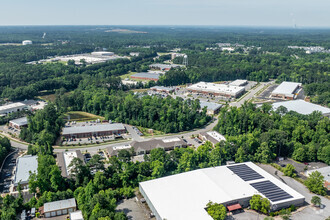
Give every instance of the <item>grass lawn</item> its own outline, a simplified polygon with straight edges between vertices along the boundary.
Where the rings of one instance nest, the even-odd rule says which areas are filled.
[[[138,72],[130,72],[126,74],[120,76],[121,79],[123,80],[127,78],[130,78],[130,76]]]
[[[70,120],[68,121],[89,121],[99,119],[102,121],[105,119],[104,117],[95,115],[90,113],[79,111],[72,111],[67,113],[63,116],[66,120],[68,118],[68,114],[70,116]]]
[[[52,101],[52,102],[55,101],[55,95],[54,91],[41,91],[39,94],[38,98],[47,102]],[[71,92],[69,92],[64,93],[67,94]]]
[[[149,128],[139,127],[141,126],[136,126],[143,134],[144,136],[149,137],[147,136],[160,135],[164,135],[165,133],[161,131],[153,130],[153,133],[150,133],[148,132]]]

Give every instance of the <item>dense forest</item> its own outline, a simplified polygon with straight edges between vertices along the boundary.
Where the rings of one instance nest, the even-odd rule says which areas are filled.
[[[330,165],[330,121],[328,117],[323,117],[321,113],[315,112],[309,115],[302,115],[295,112],[288,112],[285,107],[278,108],[275,112],[271,110],[271,105],[265,104],[259,108],[250,103],[246,103],[240,108],[233,107],[229,109],[225,108],[221,110],[218,123],[214,129],[227,136],[227,140],[233,144],[231,150],[231,158],[237,162],[252,161],[268,163],[275,159],[277,156],[291,157],[296,160],[304,162],[309,161],[322,161]]]
[[[9,139],[5,137],[1,137],[0,135],[0,166],[2,165],[3,161],[5,158],[9,153],[12,149]]]
[[[189,64],[187,69],[169,71],[159,82],[160,85],[173,85],[201,81],[225,81],[240,78],[258,81],[267,81],[274,78],[279,82],[286,80],[291,81],[302,82],[314,102],[329,106],[329,83],[330,55],[325,53],[306,54],[302,49],[289,49],[289,45],[306,46],[322,46],[326,49],[330,48],[330,36],[328,30],[304,30],[245,28],[173,27],[124,27],[131,30],[141,31],[146,33],[124,34],[105,31],[113,29],[113,27],[102,26],[78,27],[27,27],[23,29],[18,27],[0,27],[1,36],[0,43],[19,43],[26,38],[33,41],[34,45],[24,46],[0,45],[0,92],[3,98],[8,98],[12,100],[21,100],[35,97],[40,91],[64,88],[69,91],[76,89],[80,83],[91,82],[104,87],[111,85],[113,89],[128,89],[122,85],[118,76],[131,72],[146,71],[156,55],[156,52],[167,52],[174,48],[179,48],[188,55]],[[39,60],[50,56],[92,52],[105,49],[109,50],[121,55],[127,55],[131,52],[140,52],[141,56],[128,59],[114,61],[88,66],[64,65],[60,63],[53,63],[33,65],[27,65],[26,62]],[[233,52],[228,52],[219,50],[206,50],[210,47],[215,49],[220,42],[244,45],[249,50],[245,51],[239,47]],[[173,62],[182,63],[182,58],[178,57]],[[45,38],[41,37],[45,31],[47,34]],[[161,57],[158,61],[162,61]]]
[[[98,115],[104,116],[108,120],[150,128],[168,133],[172,133],[184,131],[203,126],[212,119],[210,116],[206,115],[206,109],[201,109],[199,102],[199,100],[184,100],[180,98],[173,99],[170,95],[166,98],[155,96],[143,96],[135,95],[132,93],[116,92],[112,92],[106,89],[101,89],[90,87],[89,89],[81,90],[77,90],[72,93],[59,95],[55,101],[56,105],[64,112],[69,111],[84,111]]]

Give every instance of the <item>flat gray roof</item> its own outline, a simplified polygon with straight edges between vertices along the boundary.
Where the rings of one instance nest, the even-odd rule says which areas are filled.
[[[23,183],[27,183],[30,175],[30,173],[28,172],[37,173],[38,164],[37,157],[38,156],[27,155],[26,156],[20,157],[18,158],[16,168],[16,172],[14,181],[14,185],[18,185],[19,182]]]
[[[20,102],[15,102],[17,103],[13,103],[5,105],[0,106],[0,111],[9,110],[7,109],[18,108],[27,106],[25,104]]]
[[[140,72],[142,73],[137,73],[133,75],[131,75],[131,77],[135,77],[146,78],[155,79],[159,79],[159,77],[160,75],[156,73]]]
[[[274,103],[272,105],[274,110],[275,110],[281,106],[282,106],[286,107],[288,111],[294,111],[300,114],[306,115],[310,114],[315,111],[320,111],[323,115],[327,115],[330,114],[330,108],[325,107],[301,100],[294,100],[290,101],[286,101]]]
[[[125,128],[123,124],[121,123],[114,123],[112,124],[99,124],[90,126],[90,125],[74,127],[67,127],[63,128],[63,130],[62,135],[75,134],[81,133],[100,132],[110,131],[125,130]]]
[[[21,118],[20,118],[9,121],[10,123],[14,123],[20,126],[27,125],[28,123],[27,117],[23,117]]]
[[[210,102],[200,101],[200,105],[202,109],[203,108],[206,106],[208,110],[214,110],[214,111],[222,107],[222,104],[214,103],[215,102]]]
[[[151,89],[159,90],[170,91],[168,92],[175,90],[175,88],[171,87],[158,86],[155,86],[150,88]]]
[[[317,171],[321,173],[324,178],[325,181],[330,182],[330,166],[326,166],[328,167],[319,168],[319,169],[310,170],[306,171],[306,172],[308,176],[313,172]]]
[[[273,94],[279,94],[288,95],[292,95],[297,88],[298,86],[302,86],[302,84],[301,83],[291,82],[287,82],[285,81],[281,83],[272,93]]]
[[[161,69],[170,68],[184,67],[184,65],[176,64],[165,64],[155,63],[157,64],[152,64],[148,66],[151,67],[156,67]]]
[[[45,203],[44,206],[44,212],[49,212],[59,210],[71,208],[75,208],[76,206],[76,202],[74,198],[70,198],[72,199],[62,200],[61,200],[53,202]]]

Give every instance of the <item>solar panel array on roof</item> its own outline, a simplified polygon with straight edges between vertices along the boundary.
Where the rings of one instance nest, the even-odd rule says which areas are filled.
[[[274,202],[286,199],[293,198],[293,196],[292,196],[277,186],[273,183],[271,181],[267,180],[268,181],[263,181],[249,184],[252,186],[257,190],[264,195],[270,200],[273,202]]]
[[[265,178],[258,173],[246,165],[244,164],[239,164],[241,165],[230,166],[226,167],[229,169],[237,175],[242,179],[245,181],[248,181],[260,179]]]

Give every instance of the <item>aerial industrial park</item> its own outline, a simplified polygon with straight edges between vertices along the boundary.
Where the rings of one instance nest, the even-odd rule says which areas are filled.
[[[304,0],[298,3],[273,1],[139,1],[103,1],[98,3],[83,0],[78,2],[60,0],[55,2],[16,2],[8,1],[1,3],[0,24],[0,220],[9,220],[249,220],[330,220],[330,37],[328,3],[320,1],[307,4]]]

